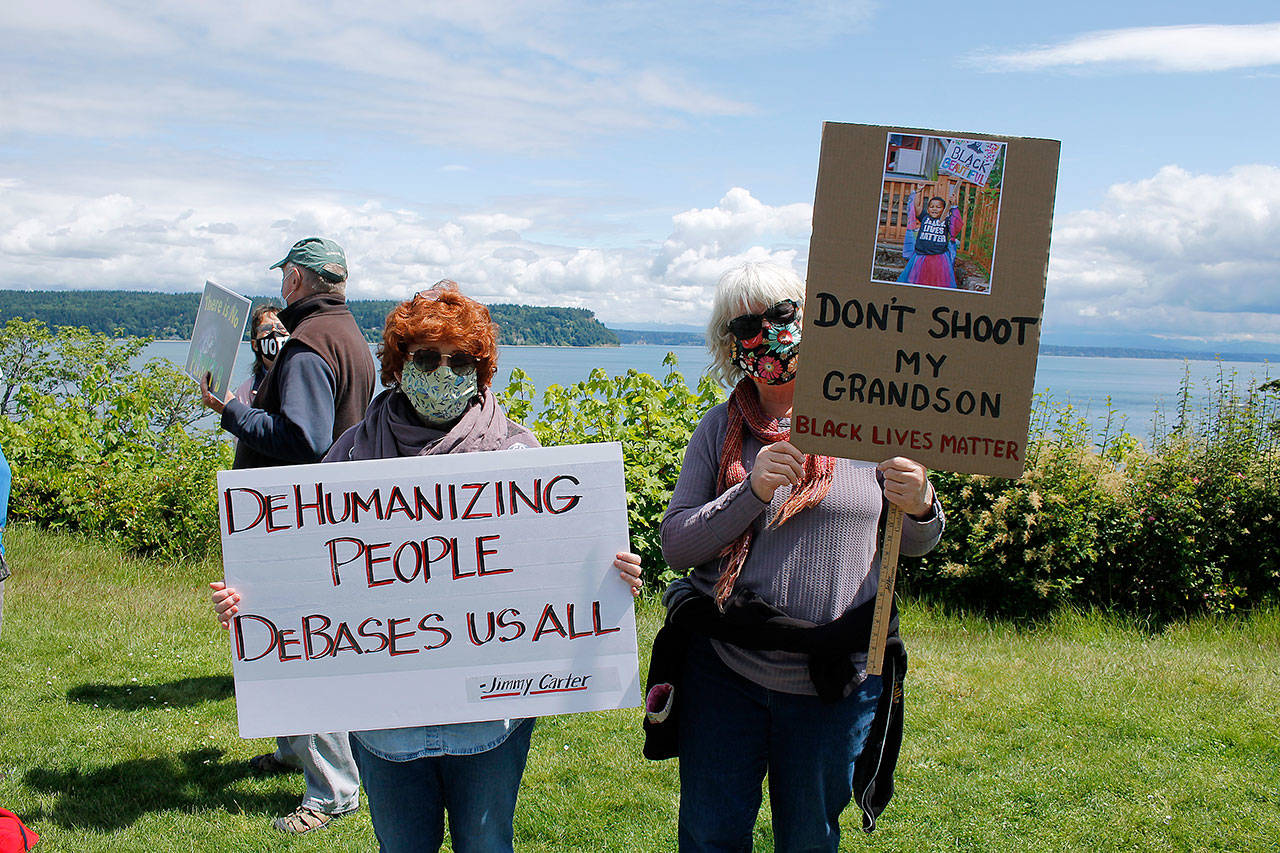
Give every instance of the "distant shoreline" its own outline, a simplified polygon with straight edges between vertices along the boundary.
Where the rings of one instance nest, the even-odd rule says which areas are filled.
[[[1169,351],[1134,348],[1106,347],[1087,347],[1056,345],[1041,345],[1040,356],[1069,357],[1116,358],[1167,359],[1179,360],[1239,362],[1255,363],[1280,362],[1280,354],[1270,353],[1250,353],[1222,352],[1218,353]]]
[[[1063,357],[1155,359],[1161,360],[1220,361],[1238,363],[1280,363],[1280,354],[1180,352],[1131,348],[1101,347],[1080,347],[1057,345],[1042,345],[1039,352],[1040,356]],[[506,344],[500,346],[546,349],[614,349],[620,347],[616,344],[575,346],[569,345]],[[666,342],[656,343],[647,341],[622,343],[620,346],[702,346],[704,341],[700,338],[684,342]],[[189,344],[189,340],[156,338],[152,343]]]

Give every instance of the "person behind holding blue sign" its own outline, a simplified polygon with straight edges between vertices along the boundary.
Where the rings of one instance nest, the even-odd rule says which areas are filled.
[[[679,612],[703,614],[698,623],[681,622],[689,637],[675,662],[665,661],[673,680],[661,686],[672,696],[681,789],[678,834],[680,851],[749,851],[766,773],[769,780],[776,851],[836,851],[839,843],[839,817],[851,798],[855,763],[866,742],[881,693],[881,677],[865,674],[868,625],[859,642],[852,629],[844,646],[832,631],[808,653],[784,650],[759,639],[782,624],[790,639],[805,640],[799,633],[869,615],[879,579],[877,528],[886,501],[905,510],[902,552],[913,556],[928,552],[937,542],[945,522],[925,467],[898,456],[876,465],[803,453],[790,443],[793,393],[800,346],[804,284],[791,270],[769,263],[749,263],[726,273],[717,284],[707,336],[713,376],[733,390],[729,400],[710,409],[694,431],[660,532],[664,557],[674,569],[692,569],[689,577],[674,582],[664,596],[670,627]],[[726,627],[739,632],[733,641],[709,638],[726,635]],[[652,667],[660,667],[657,640]]]
[[[916,186],[908,197],[908,228],[903,247],[903,255],[907,263],[899,277],[898,282],[955,289],[957,285],[954,269],[959,237],[964,226],[956,201],[959,187],[952,183],[948,201],[937,195],[926,199],[925,186]]]
[[[497,329],[484,306],[464,296],[453,281],[442,281],[395,307],[387,318],[379,351],[382,383],[389,388],[374,398],[363,420],[339,437],[323,461],[330,462],[538,447],[533,433],[507,417],[490,388],[497,362]],[[533,719],[521,719],[351,732],[352,749],[360,770],[381,852],[436,851],[442,845],[446,814],[455,853],[512,851],[514,810],[530,743]],[[636,595],[641,585],[639,556],[620,552],[612,565]],[[239,594],[218,584],[212,597],[224,628],[238,610]]]

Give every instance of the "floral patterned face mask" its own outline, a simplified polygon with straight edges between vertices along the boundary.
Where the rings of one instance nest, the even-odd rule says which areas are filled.
[[[734,339],[734,362],[746,373],[771,385],[785,384],[795,379],[798,356],[798,348],[801,338],[800,322],[796,321],[774,326],[765,321],[759,333],[747,340]]]
[[[443,363],[434,371],[424,371],[411,361],[407,361],[403,367],[399,386],[418,414],[430,425],[445,424],[459,417],[478,393],[477,375],[474,370],[468,374],[460,375]]]

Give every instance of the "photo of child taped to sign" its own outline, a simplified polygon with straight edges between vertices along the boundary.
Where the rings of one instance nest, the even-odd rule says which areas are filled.
[[[885,164],[872,281],[943,288],[986,294],[990,293],[1006,146],[1003,142],[887,133]]]

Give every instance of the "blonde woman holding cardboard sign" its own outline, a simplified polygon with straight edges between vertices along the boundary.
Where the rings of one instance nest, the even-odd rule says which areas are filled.
[[[664,557],[675,569],[692,568],[689,577],[672,585],[664,599],[669,609],[667,628],[684,632],[683,660],[661,663],[671,672],[681,781],[680,851],[749,851],[765,775],[769,778],[776,850],[837,850],[840,815],[852,796],[854,765],[866,741],[881,693],[881,677],[865,675],[867,635],[878,578],[877,526],[886,500],[905,511],[902,552],[923,555],[937,543],[945,521],[924,467],[899,456],[876,465],[803,454],[789,442],[794,379],[799,356],[804,285],[793,272],[773,264],[748,264],[727,273],[719,280],[707,335],[715,377],[734,390],[728,402],[712,408],[694,431],[661,531]]]

